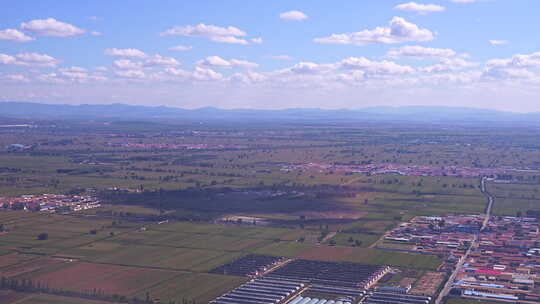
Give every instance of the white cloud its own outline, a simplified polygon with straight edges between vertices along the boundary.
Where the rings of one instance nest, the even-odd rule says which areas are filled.
[[[292,56],[286,55],[269,55],[271,56],[267,56],[267,58],[278,60],[292,60],[293,58]]]
[[[25,76],[21,74],[7,74],[9,75],[4,75],[3,78],[11,82],[17,82],[26,83],[31,81]]]
[[[249,40],[254,44],[261,44],[263,43],[263,39],[260,37],[256,37],[258,38],[253,38]]]
[[[128,59],[118,59],[113,62],[113,66],[116,68],[123,70],[135,70],[142,69],[143,67],[143,63],[139,62],[135,62]]]
[[[261,82],[267,79],[268,78],[264,75],[260,73],[249,71],[248,71],[244,73],[237,73],[233,74],[230,78],[230,81],[233,83],[248,84],[252,84],[256,83]]]
[[[388,51],[386,56],[392,58],[410,57],[417,58],[444,58],[456,56],[456,52],[451,49],[430,48],[419,46],[405,46],[400,48],[392,49]]]
[[[169,50],[174,51],[188,51],[193,49],[193,47],[191,46],[179,45],[177,46],[176,46],[169,48]]]
[[[260,66],[256,63],[237,59],[226,60],[218,56],[211,56],[197,62],[196,64],[200,66],[204,66],[216,68],[237,68],[252,69]]]
[[[216,72],[211,69],[203,68],[199,67],[195,67],[195,69],[191,76],[192,76],[193,79],[200,81],[221,80],[223,77],[220,73]]]
[[[509,41],[505,40],[489,40],[489,43],[492,45],[496,45],[494,46],[500,45],[504,45],[509,43]]]
[[[101,32],[97,31],[92,31],[91,30],[90,35],[95,36],[102,36],[103,34]]]
[[[536,77],[536,74],[530,71],[524,69],[514,68],[489,68],[484,71],[483,75],[485,78],[500,79],[531,79]]]
[[[129,58],[145,58],[147,55],[143,52],[137,49],[129,48],[125,49],[109,48],[104,51],[104,54],[108,56],[126,57]]]
[[[179,63],[175,58],[170,57],[166,57],[159,55],[155,55],[145,60],[144,65],[149,67],[156,66],[167,66],[172,67],[180,65],[180,61]]]
[[[250,43],[247,40],[238,38],[233,36],[217,36],[210,39],[214,42],[230,44],[239,44],[246,45]]]
[[[286,71],[298,74],[318,74],[328,72],[334,70],[335,70],[335,65],[331,64],[320,64],[312,62],[299,62],[293,66],[288,69],[284,70]]]
[[[489,60],[486,64],[486,68],[483,73],[483,76],[489,78],[505,79],[512,78],[535,78],[536,74],[532,71],[540,68],[540,52],[529,54],[516,54],[510,58]]]
[[[18,65],[30,66],[41,67],[52,67],[56,66],[60,61],[55,58],[45,54],[33,53],[20,53],[16,55]]]
[[[66,82],[64,79],[60,78],[58,74],[53,72],[53,73],[42,74],[37,77],[37,80],[41,82],[49,83],[54,84],[61,84]]]
[[[406,3],[400,4],[394,7],[394,9],[403,11],[414,12],[421,14],[424,14],[436,12],[441,12],[445,10],[445,7],[439,5],[431,4],[421,4],[414,2],[410,2]]]
[[[414,72],[413,67],[400,65],[394,62],[383,60],[385,61],[372,61],[364,57],[351,57],[345,59],[340,62],[340,67],[344,69],[353,70],[361,70],[367,74],[374,75],[403,74],[409,74]]]
[[[522,69],[531,68],[535,68],[540,67],[540,52],[529,54],[517,54],[507,59],[494,59],[487,62],[486,65],[487,67],[496,68],[524,68]]]
[[[388,51],[386,57],[393,58],[402,58],[429,59],[438,61],[438,63],[420,68],[420,71],[430,73],[436,73],[447,72],[477,66],[478,64],[463,59],[470,56],[466,54],[459,54],[452,49],[430,48],[419,46],[404,46],[404,47],[392,49]]]
[[[0,64],[5,65],[13,65],[17,63],[17,59],[15,57],[5,54],[0,53]]]
[[[49,18],[47,19],[38,19],[27,22],[21,24],[21,29],[41,36],[62,37],[67,37],[81,35],[85,33],[85,30],[79,28],[73,25],[59,21],[53,18]]]
[[[284,12],[279,15],[280,19],[288,21],[302,21],[308,19],[308,16],[302,12],[301,11],[294,10],[290,11]]]
[[[143,71],[139,70],[124,70],[120,71],[116,71],[115,74],[115,75],[120,77],[123,78],[136,79],[140,79],[145,78],[146,74]]]
[[[214,42],[236,44],[249,44],[249,42],[241,37],[244,37],[248,35],[245,32],[233,26],[223,27],[213,25],[199,24],[194,26],[190,25],[184,26],[179,26],[171,28],[160,34],[162,36],[175,36],[196,37],[200,37],[208,39]]]
[[[147,56],[145,55],[147,59],[143,61],[135,61],[128,59],[120,59],[113,61],[113,67],[120,70],[129,71],[141,70],[141,71],[145,68],[171,67],[182,65],[174,58],[170,57],[166,57],[159,55]]]
[[[61,77],[68,80],[80,83],[84,83],[90,81],[99,81],[106,80],[106,78],[100,74],[94,74],[88,73],[87,69],[81,67],[73,66],[68,68],[59,69],[57,74],[55,74],[55,77],[59,78]]]
[[[465,60],[461,58],[453,57],[455,58],[440,58],[440,63],[422,68],[421,71],[429,73],[435,73],[448,72],[460,70],[466,68],[474,67],[479,65],[476,63],[470,62]]]
[[[22,32],[19,31],[15,29],[6,29],[4,30],[0,30],[0,40],[6,40],[16,42],[26,42],[31,41],[36,39],[26,35]]]
[[[333,34],[327,37],[319,38],[315,38],[314,41],[318,43],[327,44],[360,45],[361,46],[371,44],[392,44],[413,41],[428,41],[433,40],[434,36],[430,30],[420,28],[415,24],[411,23],[400,17],[394,17],[389,23],[388,27],[378,27],[372,30],[364,30],[359,32],[339,34]]]
[[[76,66],[72,66],[72,67],[60,69],[60,71],[67,72],[83,73],[87,72],[87,69],[80,67]]]

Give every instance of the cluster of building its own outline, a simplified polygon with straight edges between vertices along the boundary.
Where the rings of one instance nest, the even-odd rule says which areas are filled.
[[[78,211],[95,208],[101,206],[99,201],[95,196],[81,195],[71,195],[49,194],[43,194],[39,195],[24,195],[17,197],[0,197],[0,207],[13,210],[25,210],[32,211],[53,213],[57,212]]]
[[[33,146],[29,145],[27,145],[15,143],[16,144],[11,144],[7,146],[6,145],[6,150],[11,152],[24,151],[32,149]]]
[[[540,302],[540,223],[534,219],[530,218],[504,217],[493,217],[486,227],[478,236],[478,240],[460,269],[455,279],[453,287],[453,293],[462,295],[467,297],[484,298],[536,303]]]
[[[407,176],[444,176],[457,177],[472,178],[484,176],[494,176],[506,172],[506,169],[494,168],[476,168],[449,166],[431,166],[413,165],[391,164],[375,164],[353,165],[338,165],[315,163],[298,164],[288,165],[282,167],[282,171],[309,170],[316,170],[322,172],[327,172],[331,171],[336,172],[375,174],[397,174]]]
[[[108,147],[123,148],[127,149],[162,150],[191,150],[214,149],[235,149],[246,148],[246,146],[233,145],[211,144],[181,143],[161,143],[163,142],[155,143],[129,142],[119,143],[114,143],[110,142],[106,144]]]
[[[456,269],[456,274],[452,282],[450,295],[485,300],[495,300],[526,303],[540,303],[540,222],[533,218],[492,216],[484,227],[484,216],[470,215],[457,216],[431,217],[426,216],[416,217],[410,222],[402,224],[385,235],[383,244],[388,248],[394,245],[396,250],[405,250],[437,255],[444,258],[445,262],[442,267],[450,271]],[[407,244],[407,249],[403,249],[403,244]]]
[[[420,216],[407,223],[403,223],[386,234],[384,240],[391,246],[392,243],[406,244],[410,245],[410,250],[430,254],[434,254],[443,257],[452,264],[460,259],[464,255],[474,239],[476,234],[480,231],[484,217],[476,215],[463,215],[461,216],[445,216],[441,217],[427,216]]]

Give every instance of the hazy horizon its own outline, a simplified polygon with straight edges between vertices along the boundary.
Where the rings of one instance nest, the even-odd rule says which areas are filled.
[[[136,106],[158,108],[162,107],[169,108],[187,110],[191,110],[214,109],[228,111],[243,110],[266,111],[306,110],[335,111],[356,111],[375,110],[379,109],[386,110],[415,109],[436,109],[459,110],[482,111],[494,111],[502,113],[529,114],[534,114],[540,112],[540,111],[521,111],[501,110],[470,106],[456,106],[434,105],[416,105],[414,104],[401,106],[387,105],[380,105],[351,108],[329,108],[321,106],[319,107],[291,107],[273,108],[251,107],[218,107],[210,105],[202,106],[184,107],[180,105],[165,105],[167,104],[158,105],[132,104],[124,102],[98,103],[63,103],[28,101],[21,101],[7,100],[5,101],[0,101],[5,103],[36,104],[55,106],[112,106],[117,105],[138,107]]]

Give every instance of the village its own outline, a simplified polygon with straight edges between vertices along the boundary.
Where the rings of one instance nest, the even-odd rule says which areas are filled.
[[[373,175],[384,174],[396,174],[406,176],[446,176],[451,177],[474,178],[484,176],[494,177],[498,175],[503,174],[509,171],[518,170],[511,168],[475,168],[451,166],[436,166],[414,165],[392,164],[375,164],[345,165],[334,164],[312,163],[305,163],[303,164],[295,164],[283,166],[280,170],[285,171],[297,171],[302,170],[304,171],[315,170],[319,172],[331,172],[360,173]]]
[[[16,197],[0,197],[0,208],[14,210],[22,210],[49,213],[56,213],[85,210],[100,207],[101,205],[98,199],[92,196],[84,195],[70,195],[48,194],[41,194],[39,195],[24,195]]]
[[[465,260],[456,277],[452,293],[461,295],[465,297],[475,297],[526,302],[537,303],[540,299],[540,224],[536,219],[511,217],[494,217],[488,224],[487,228],[479,234],[477,245],[471,249],[471,253]]]
[[[450,296],[468,298],[537,303],[540,299],[540,224],[535,218],[492,216],[484,229],[482,229],[483,216],[471,215],[455,216],[434,217],[425,216],[413,218],[410,222],[402,224],[385,235],[384,241],[380,247],[390,250],[402,250],[427,254],[434,254],[444,258],[445,262],[441,265],[440,270],[451,271],[457,267],[457,274],[451,283]]]
[[[117,143],[113,142],[109,142],[105,145],[108,147],[120,148],[131,149],[139,149],[162,150],[192,150],[215,149],[239,149],[246,148],[246,146],[236,145],[211,144],[195,143],[166,143],[161,142],[157,143],[130,142],[123,142]]]

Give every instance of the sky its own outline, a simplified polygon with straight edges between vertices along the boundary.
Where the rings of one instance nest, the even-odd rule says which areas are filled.
[[[129,1],[13,0],[0,11],[0,101],[27,101],[57,104],[102,104],[119,103],[154,106],[278,109],[299,108],[355,109],[377,106],[453,106],[483,108],[520,112],[540,111],[540,17],[540,0],[420,0],[415,2],[387,0],[197,0],[137,0]]]

